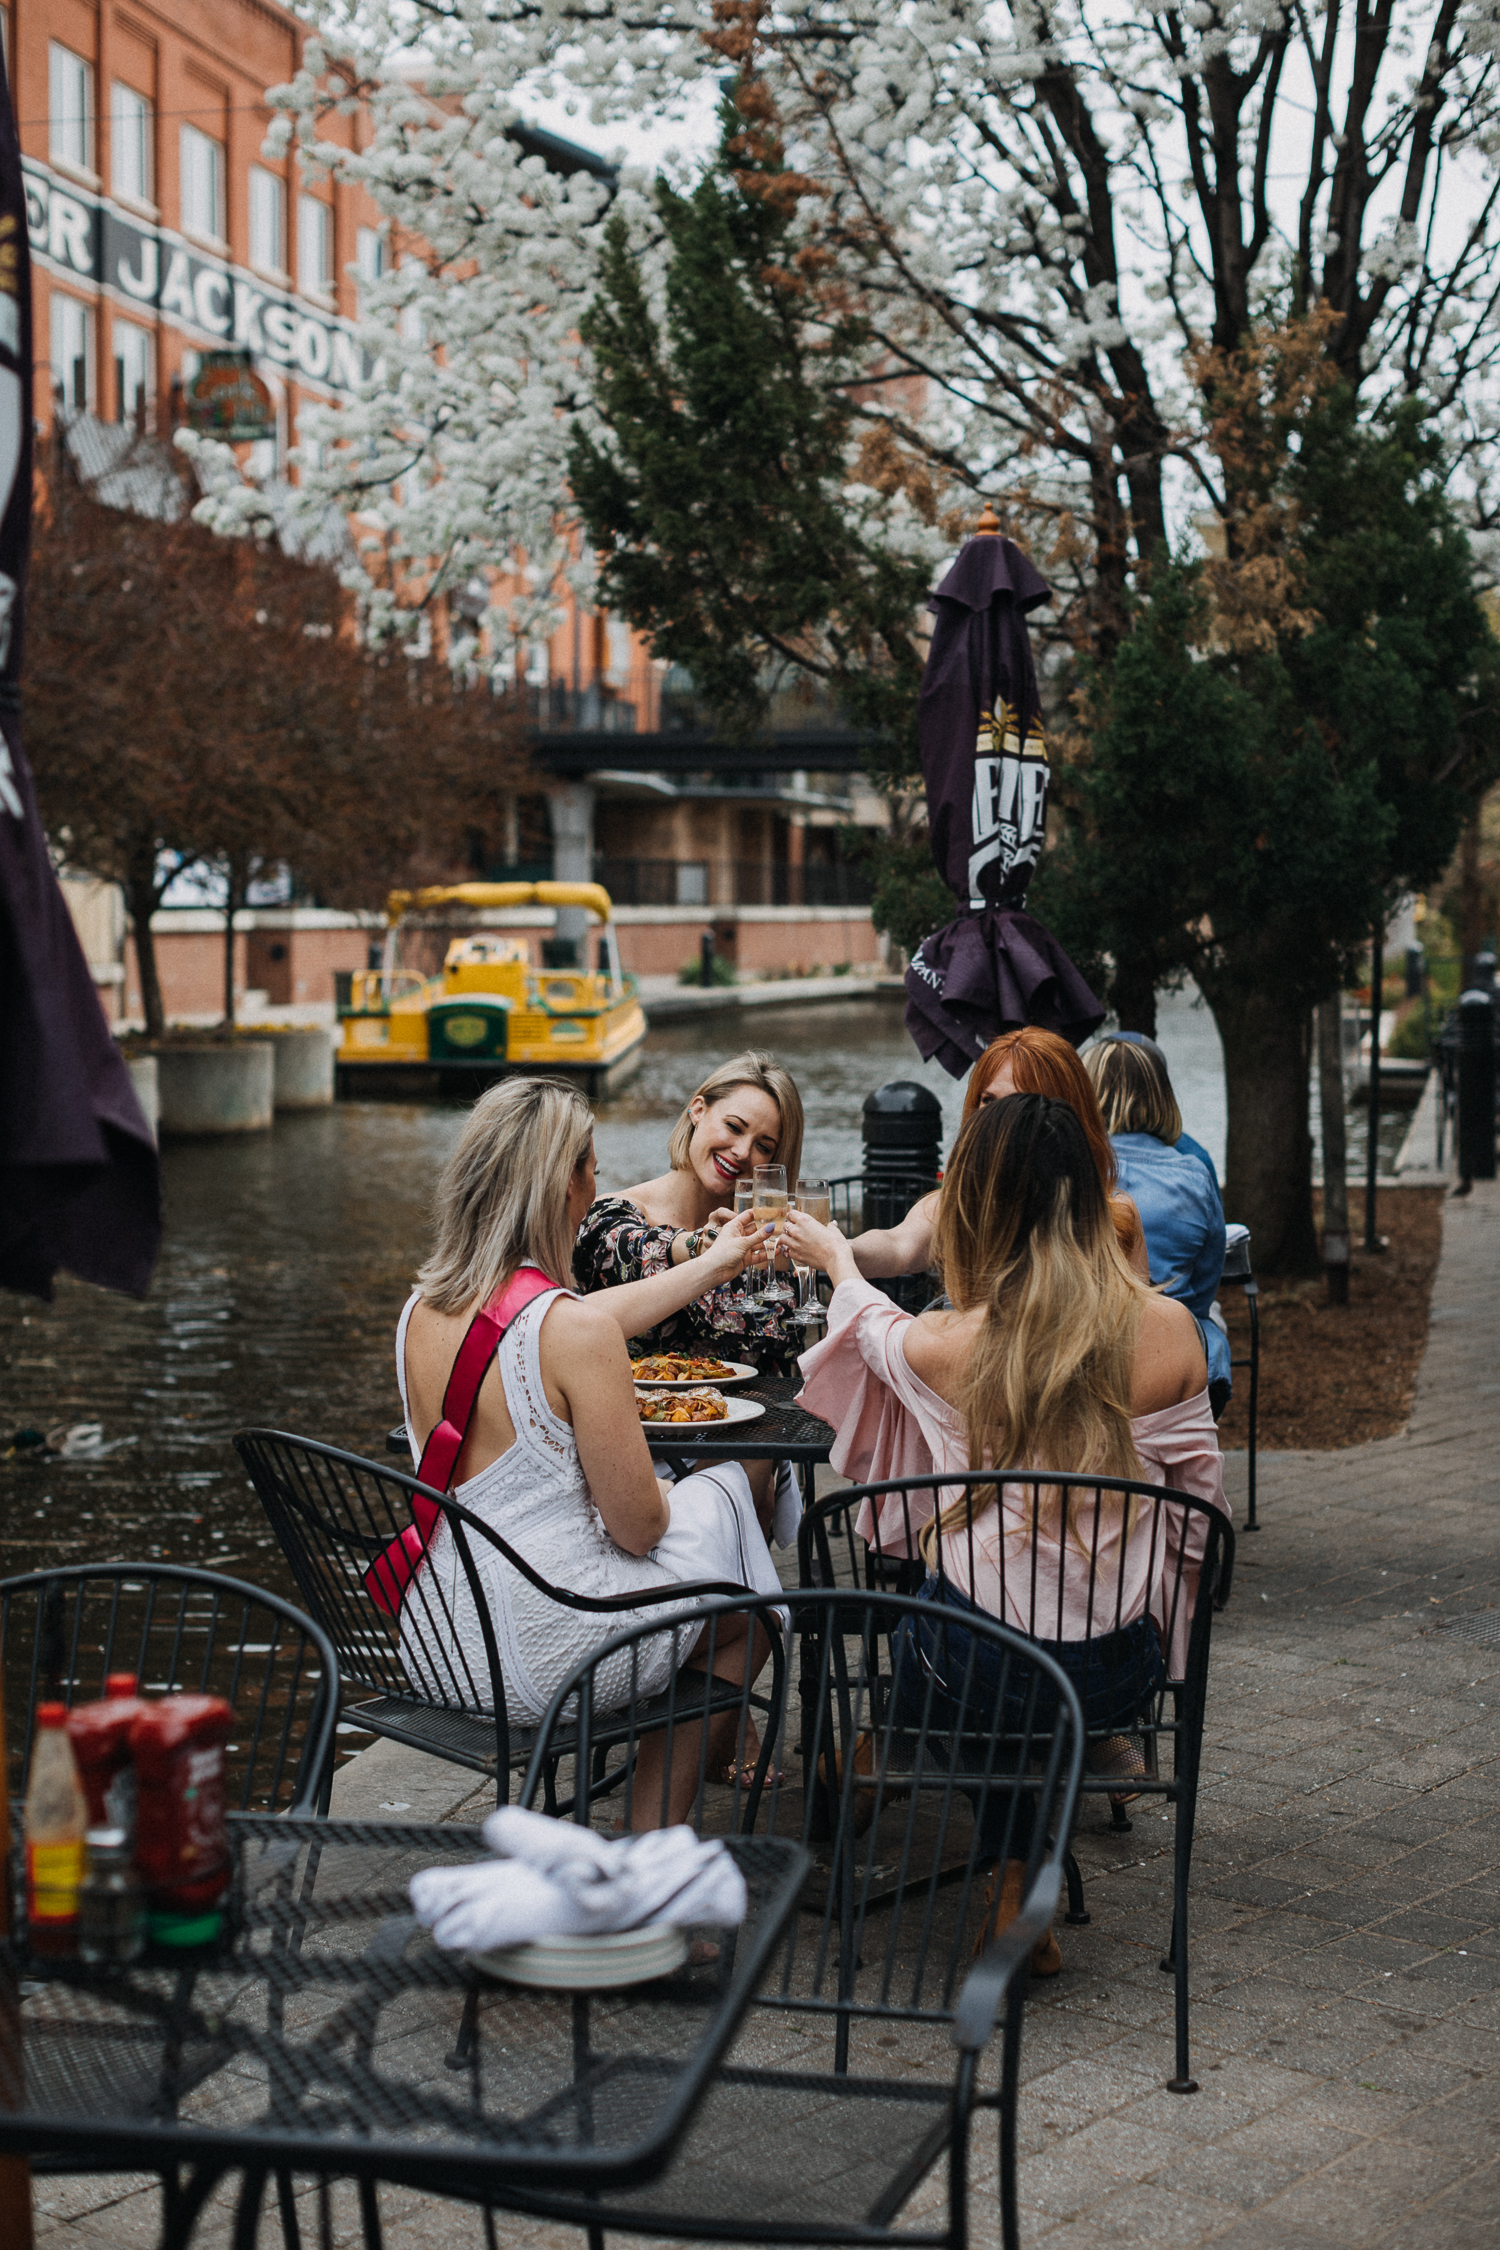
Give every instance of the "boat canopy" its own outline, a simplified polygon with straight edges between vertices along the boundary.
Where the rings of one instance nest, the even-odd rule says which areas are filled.
[[[534,905],[553,908],[572,907],[589,911],[602,923],[608,924],[612,917],[612,901],[602,885],[585,882],[536,881],[500,883],[475,882],[390,892],[387,904],[387,922],[393,928],[407,913],[454,904],[477,908],[508,908]]]

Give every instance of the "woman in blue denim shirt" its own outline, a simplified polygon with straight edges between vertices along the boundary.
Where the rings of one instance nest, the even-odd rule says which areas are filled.
[[[1121,1191],[1135,1202],[1144,1230],[1151,1282],[1185,1304],[1200,1326],[1208,1364],[1210,1405],[1217,1421],[1229,1399],[1231,1386],[1230,1345],[1224,1329],[1211,1317],[1225,1255],[1225,1222],[1218,1184],[1208,1157],[1195,1143],[1184,1147],[1182,1120],[1162,1055],[1154,1043],[1127,1034],[1103,1036],[1082,1057],[1096,1092],[1115,1154]]]

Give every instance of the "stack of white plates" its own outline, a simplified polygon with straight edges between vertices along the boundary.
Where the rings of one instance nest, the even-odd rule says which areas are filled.
[[[635,1930],[594,1935],[558,1936],[515,1947],[468,1955],[471,1965],[486,1974],[521,1985],[555,1989],[595,1990],[626,1986],[675,1972],[687,1957],[689,1942],[686,1930],[660,1923]]]

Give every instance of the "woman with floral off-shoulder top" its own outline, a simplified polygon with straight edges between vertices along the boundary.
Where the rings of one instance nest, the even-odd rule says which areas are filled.
[[[714,1220],[732,1207],[737,1184],[758,1166],[782,1164],[791,1183],[797,1179],[803,1129],[803,1104],[789,1072],[767,1055],[749,1051],[718,1065],[689,1100],[668,1141],[669,1169],[659,1177],[594,1202],[579,1231],[574,1252],[574,1280],[585,1294],[631,1283],[634,1301],[649,1318],[653,1288],[663,1296],[662,1315],[650,1325],[631,1322],[634,1352],[684,1351],[751,1360],[764,1375],[793,1374],[802,1338],[785,1326],[779,1308],[750,1316],[733,1281],[716,1279],[684,1307],[681,1266],[703,1255],[714,1238]],[[745,1463],[762,1521],[771,1523],[776,1463]]]

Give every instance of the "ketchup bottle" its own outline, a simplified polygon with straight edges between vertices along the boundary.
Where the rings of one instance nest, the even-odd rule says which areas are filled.
[[[34,1953],[55,1957],[73,1955],[77,1947],[79,1893],[84,1871],[84,1839],[88,1823],[85,1799],[68,1737],[66,1705],[49,1701],[36,1706],[36,1734],[24,1811],[26,1884],[29,1945]]]
[[[182,1694],[143,1704],[129,1727],[129,1747],[137,1782],[135,1862],[148,1895],[148,1927],[153,1943],[177,1948],[213,1944],[222,1930],[222,1904],[231,1873],[225,1826],[225,1742],[235,1719],[231,1705],[217,1696]]]
[[[129,1740],[132,1723],[147,1706],[138,1695],[135,1674],[117,1673],[107,1676],[103,1699],[75,1706],[68,1716],[68,1734],[87,1802],[89,1826],[121,1828],[132,1841],[135,1823],[135,1783]]]

